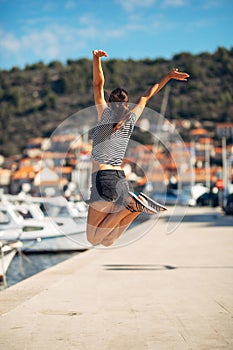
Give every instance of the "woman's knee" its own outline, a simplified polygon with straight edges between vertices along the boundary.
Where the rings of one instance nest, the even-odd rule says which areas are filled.
[[[87,234],[87,238],[88,242],[94,246],[101,244],[102,244],[100,239],[97,238],[99,237],[92,236],[88,236]]]
[[[106,247],[107,247],[111,246],[114,242],[115,241],[102,241],[100,244]]]
[[[99,239],[94,229],[89,229],[91,228],[87,229],[87,238],[88,242],[92,244],[92,245],[96,245],[99,244]]]
[[[98,228],[89,224],[87,226],[87,240],[93,245],[94,245],[102,244],[102,242],[108,234],[109,233],[108,230],[104,229],[101,229],[99,226]]]
[[[87,238],[88,242],[94,246],[101,244],[102,245],[106,247],[107,247],[113,244],[115,242],[111,240],[101,240],[99,237],[95,236],[87,235]]]
[[[100,244],[106,246],[106,247],[112,245],[114,242],[114,237],[111,237],[112,230],[101,228],[95,228],[90,225],[88,225],[87,228],[87,240],[93,245],[98,245]]]

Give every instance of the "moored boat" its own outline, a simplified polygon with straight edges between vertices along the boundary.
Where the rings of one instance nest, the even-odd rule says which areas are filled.
[[[48,251],[85,250],[91,247],[86,238],[86,217],[73,216],[71,211],[65,199],[59,197],[54,199],[42,198],[37,198],[31,197],[20,201],[6,196],[2,200],[0,207],[0,240],[11,240],[20,239],[23,243],[23,251],[37,252],[44,251]]]
[[[1,241],[0,242],[0,282],[3,283],[4,287],[8,286],[7,285],[6,279],[5,276],[8,269],[12,261],[18,250],[22,248],[22,242],[18,241],[13,242]]]

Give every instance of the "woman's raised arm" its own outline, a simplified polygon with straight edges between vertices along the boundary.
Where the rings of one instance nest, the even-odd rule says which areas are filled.
[[[106,106],[106,102],[104,98],[104,76],[102,67],[101,62],[101,57],[107,57],[107,53],[105,51],[101,50],[93,50],[93,80],[94,96],[95,104],[97,109],[98,115],[98,119],[100,119],[104,110]]]
[[[153,96],[159,92],[167,83],[169,80],[174,79],[183,81],[187,81],[187,78],[189,78],[189,74],[180,72],[179,73],[178,69],[173,68],[165,77],[161,79],[162,80],[154,85],[141,96],[138,102],[134,108],[132,110],[136,115],[137,119],[139,118],[143,111],[146,105],[151,98]]]

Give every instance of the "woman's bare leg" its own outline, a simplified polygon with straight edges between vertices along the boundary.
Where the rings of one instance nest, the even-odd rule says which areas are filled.
[[[139,212],[135,213],[128,212],[128,216],[127,214],[117,225],[119,226],[115,226],[111,232],[109,232],[109,233],[101,243],[101,244],[105,246],[109,246],[113,244],[127,229],[129,226],[136,218],[140,213]]]
[[[123,206],[115,205],[113,203],[105,202],[94,202],[89,208],[87,224],[87,237],[88,241],[94,245],[101,244],[108,246],[112,244],[127,228],[135,219],[141,212],[131,212]]]
[[[108,202],[95,202],[89,206],[88,212],[87,223],[87,238],[90,243],[94,245],[100,244],[107,234],[108,234],[109,230],[98,230],[98,228],[102,222],[106,219],[106,217],[112,213],[113,208],[113,204]]]

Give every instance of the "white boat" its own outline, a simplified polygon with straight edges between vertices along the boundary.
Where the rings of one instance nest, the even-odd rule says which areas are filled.
[[[91,247],[86,238],[86,218],[75,216],[67,204],[67,202],[64,197],[48,198],[39,198],[29,197],[23,200],[16,196],[3,196],[0,208],[0,239],[12,240],[19,239],[23,242],[23,251],[55,251],[78,250],[85,250]]]
[[[4,286],[6,286],[7,285],[5,277],[7,271],[9,267],[11,262],[16,254],[18,250],[22,248],[22,242],[19,241],[13,242],[0,241],[0,281],[3,281]]]

